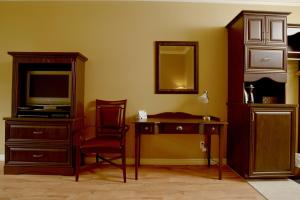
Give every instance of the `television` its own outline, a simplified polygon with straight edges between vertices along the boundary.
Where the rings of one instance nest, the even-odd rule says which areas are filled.
[[[51,108],[49,107],[55,108],[58,106],[69,106],[71,103],[71,92],[72,78],[71,71],[27,71],[27,83],[26,98],[26,102],[27,106],[41,106]]]

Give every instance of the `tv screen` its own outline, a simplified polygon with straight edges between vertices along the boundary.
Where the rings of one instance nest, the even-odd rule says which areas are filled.
[[[71,97],[71,71],[29,71],[27,74],[27,97],[26,99],[27,105],[69,105]]]

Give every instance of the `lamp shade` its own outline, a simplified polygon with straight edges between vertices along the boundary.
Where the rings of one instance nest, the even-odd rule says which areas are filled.
[[[201,103],[206,103],[206,105],[209,101],[208,92],[206,89],[198,98]]]

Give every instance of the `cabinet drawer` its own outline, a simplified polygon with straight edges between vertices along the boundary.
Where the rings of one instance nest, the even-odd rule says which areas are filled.
[[[66,148],[62,148],[58,149],[54,148],[26,148],[14,147],[10,147],[6,150],[8,150],[8,154],[9,158],[7,160],[10,162],[29,162],[50,163],[67,163],[69,159],[68,158],[68,149]]]
[[[159,126],[159,132],[162,133],[170,134],[173,133],[185,133],[187,134],[192,133],[199,133],[199,125],[197,124],[179,123],[160,123]]]
[[[276,48],[256,47],[246,47],[245,66],[245,72],[261,73],[274,72],[286,72],[286,48]]]
[[[69,134],[68,127],[66,126],[61,125],[55,126],[53,125],[43,126],[27,125],[15,124],[11,124],[9,128],[9,138],[12,139],[40,139],[61,140],[65,140],[69,138]]]

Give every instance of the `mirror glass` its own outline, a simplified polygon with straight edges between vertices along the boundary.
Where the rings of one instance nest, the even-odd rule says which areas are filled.
[[[155,92],[169,94],[167,93],[176,94],[193,94],[198,93],[198,42],[192,42],[170,41],[157,41],[155,47],[156,50],[155,55],[155,59],[156,64],[155,71]]]

